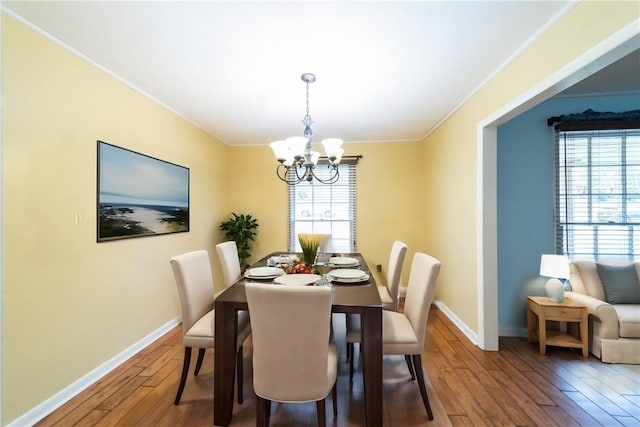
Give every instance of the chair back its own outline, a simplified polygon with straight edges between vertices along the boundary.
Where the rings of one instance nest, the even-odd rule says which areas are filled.
[[[285,402],[305,402],[323,399],[334,384],[328,384],[330,325],[332,297],[331,288],[316,286],[279,286],[271,284],[247,283],[245,287],[252,330],[253,358],[253,384],[255,393],[264,399]]]
[[[180,301],[183,320],[183,331],[187,331],[203,316],[214,308],[214,289],[209,256],[207,250],[198,250],[173,257],[170,261],[174,274],[178,290]]]
[[[407,250],[407,245],[401,241],[395,241],[392,246],[388,264],[386,281],[386,285],[390,295],[394,303],[394,309],[397,310],[399,288],[401,279],[402,268]]]
[[[228,241],[216,245],[216,249],[221,266],[225,288],[236,282],[241,276],[241,269],[239,260],[237,246],[235,241]]]
[[[428,316],[429,311],[434,298],[435,287],[441,264],[438,260],[426,254],[417,252],[414,256],[411,267],[403,312],[411,324],[419,340],[423,343],[425,335]]]

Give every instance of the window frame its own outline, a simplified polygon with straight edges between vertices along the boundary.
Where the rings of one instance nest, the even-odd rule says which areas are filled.
[[[332,184],[323,184],[317,181],[305,182],[295,185],[290,185],[288,189],[288,252],[300,252],[301,248],[297,237],[297,233],[309,233],[332,234],[329,249],[333,252],[346,253],[357,252],[357,194],[356,190],[357,176],[356,170],[357,160],[362,156],[355,156],[351,158],[344,158],[338,166],[340,174],[339,180]],[[296,213],[300,197],[296,198],[296,194],[300,195],[304,191],[307,197],[311,196],[311,205],[330,206],[329,212],[333,212],[335,208],[347,208],[347,219],[340,217],[333,219],[335,213],[327,219],[326,209],[318,215],[313,208],[309,220],[302,220]],[[326,167],[326,160],[321,159],[313,172],[321,175],[329,173]],[[337,238],[338,231],[346,221],[348,225],[348,234],[346,238]],[[307,223],[311,226],[298,226]]]
[[[613,126],[605,127],[572,125],[556,127],[554,138],[554,168],[555,172],[554,207],[554,237],[556,253],[567,255],[571,259],[585,259],[594,260],[623,259],[634,260],[640,257],[637,250],[640,246],[640,211],[637,218],[629,213],[630,203],[634,209],[640,208],[640,128]],[[602,191],[605,184],[617,191],[609,192]],[[614,150],[618,157],[618,161],[611,155]]]

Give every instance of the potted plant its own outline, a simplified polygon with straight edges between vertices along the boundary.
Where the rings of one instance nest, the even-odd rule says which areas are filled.
[[[252,243],[257,235],[258,221],[250,215],[232,213],[232,217],[221,223],[219,228],[224,231],[225,235],[228,240],[232,240],[236,242],[240,264],[242,269],[246,268],[251,255],[250,251]]]

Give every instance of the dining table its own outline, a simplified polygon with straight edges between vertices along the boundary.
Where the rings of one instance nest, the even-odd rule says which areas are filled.
[[[382,304],[373,274],[369,273],[369,279],[364,283],[339,283],[329,281],[323,276],[323,286],[333,286],[332,313],[355,313],[361,316],[361,344],[366,427],[378,427],[382,425],[383,408],[382,399]],[[253,280],[242,277],[215,298],[215,340],[214,363],[214,425],[227,427],[231,422],[234,400],[234,382],[236,363],[237,312],[248,309],[244,284]],[[273,259],[289,252],[274,252],[257,261],[250,268],[265,266]],[[370,271],[361,253],[346,253],[339,255],[359,260],[359,270]],[[331,273],[328,267],[321,267],[322,271]]]

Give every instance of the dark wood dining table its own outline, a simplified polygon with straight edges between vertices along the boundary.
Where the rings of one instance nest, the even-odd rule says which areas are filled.
[[[377,290],[374,275],[370,274],[370,283],[357,285],[333,284],[334,293],[332,307],[332,313],[356,313],[361,315],[363,370],[366,426],[377,427],[382,426],[382,304]],[[234,397],[234,383],[236,360],[237,312],[248,309],[243,278],[229,287],[215,299],[215,340],[214,363],[214,426],[228,426],[232,420]],[[370,271],[360,253],[342,254],[358,259],[362,270]],[[255,263],[252,267],[265,266],[269,258],[286,253],[276,252],[267,256]]]

